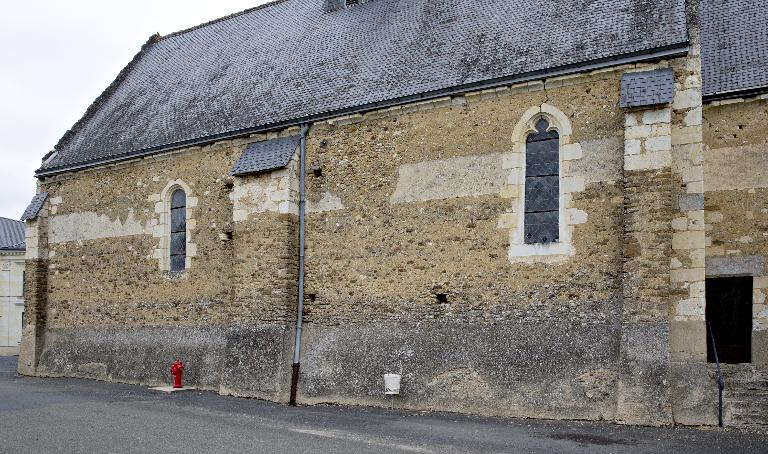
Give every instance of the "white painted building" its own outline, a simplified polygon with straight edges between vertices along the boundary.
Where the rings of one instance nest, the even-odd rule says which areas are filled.
[[[18,355],[21,337],[22,319],[24,308],[24,292],[23,288],[25,257],[25,234],[23,222],[0,217],[0,355]]]

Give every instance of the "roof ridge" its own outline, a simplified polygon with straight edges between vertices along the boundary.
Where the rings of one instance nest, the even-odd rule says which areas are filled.
[[[264,9],[289,0],[273,0],[265,4],[250,8],[205,22],[191,27],[174,32],[164,36],[160,36],[158,40],[159,41],[184,34],[211,25],[244,15],[254,11]]]
[[[4,217],[5,216],[0,216],[0,219],[2,219],[15,222],[22,223],[24,222],[22,221],[10,218]]]
[[[128,75],[148,49],[161,38],[159,33],[155,33],[149,37],[138,53],[133,58],[120,72],[117,76],[98,97],[94,100],[80,119],[65,133],[54,147],[54,150],[58,150],[67,144],[72,137],[98,110],[101,106],[116,90],[120,84]],[[44,159],[45,159],[53,153],[49,152]]]

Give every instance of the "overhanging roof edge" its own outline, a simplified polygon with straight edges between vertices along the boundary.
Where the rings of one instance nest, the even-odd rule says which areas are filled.
[[[677,44],[637,52],[563,66],[544,69],[531,72],[450,87],[444,89],[420,93],[328,112],[323,112],[309,116],[232,131],[205,136],[175,143],[167,144],[126,153],[112,158],[47,169],[37,169],[34,176],[39,178],[105,166],[136,159],[143,158],[187,147],[281,129],[302,124],[328,120],[333,118],[421,101],[506,85],[568,75],[581,72],[608,68],[614,66],[658,60],[687,54],[689,49],[689,41],[684,41]]]

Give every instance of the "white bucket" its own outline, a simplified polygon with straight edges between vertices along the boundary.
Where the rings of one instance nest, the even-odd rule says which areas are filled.
[[[385,395],[399,395],[400,391],[401,375],[397,374],[384,374]]]

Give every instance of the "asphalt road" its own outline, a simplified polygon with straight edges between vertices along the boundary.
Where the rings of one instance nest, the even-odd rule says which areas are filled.
[[[44,379],[20,377],[15,374],[16,358],[0,358],[0,453],[87,452],[124,453],[219,453],[242,452],[297,453],[451,453],[466,452],[489,453],[652,453],[733,453],[768,452],[768,436],[732,431],[629,427],[602,423],[511,420],[438,413],[426,413],[365,408],[326,406],[294,408],[260,401],[225,397],[213,393],[196,391],[167,395],[136,386],[71,379]]]

